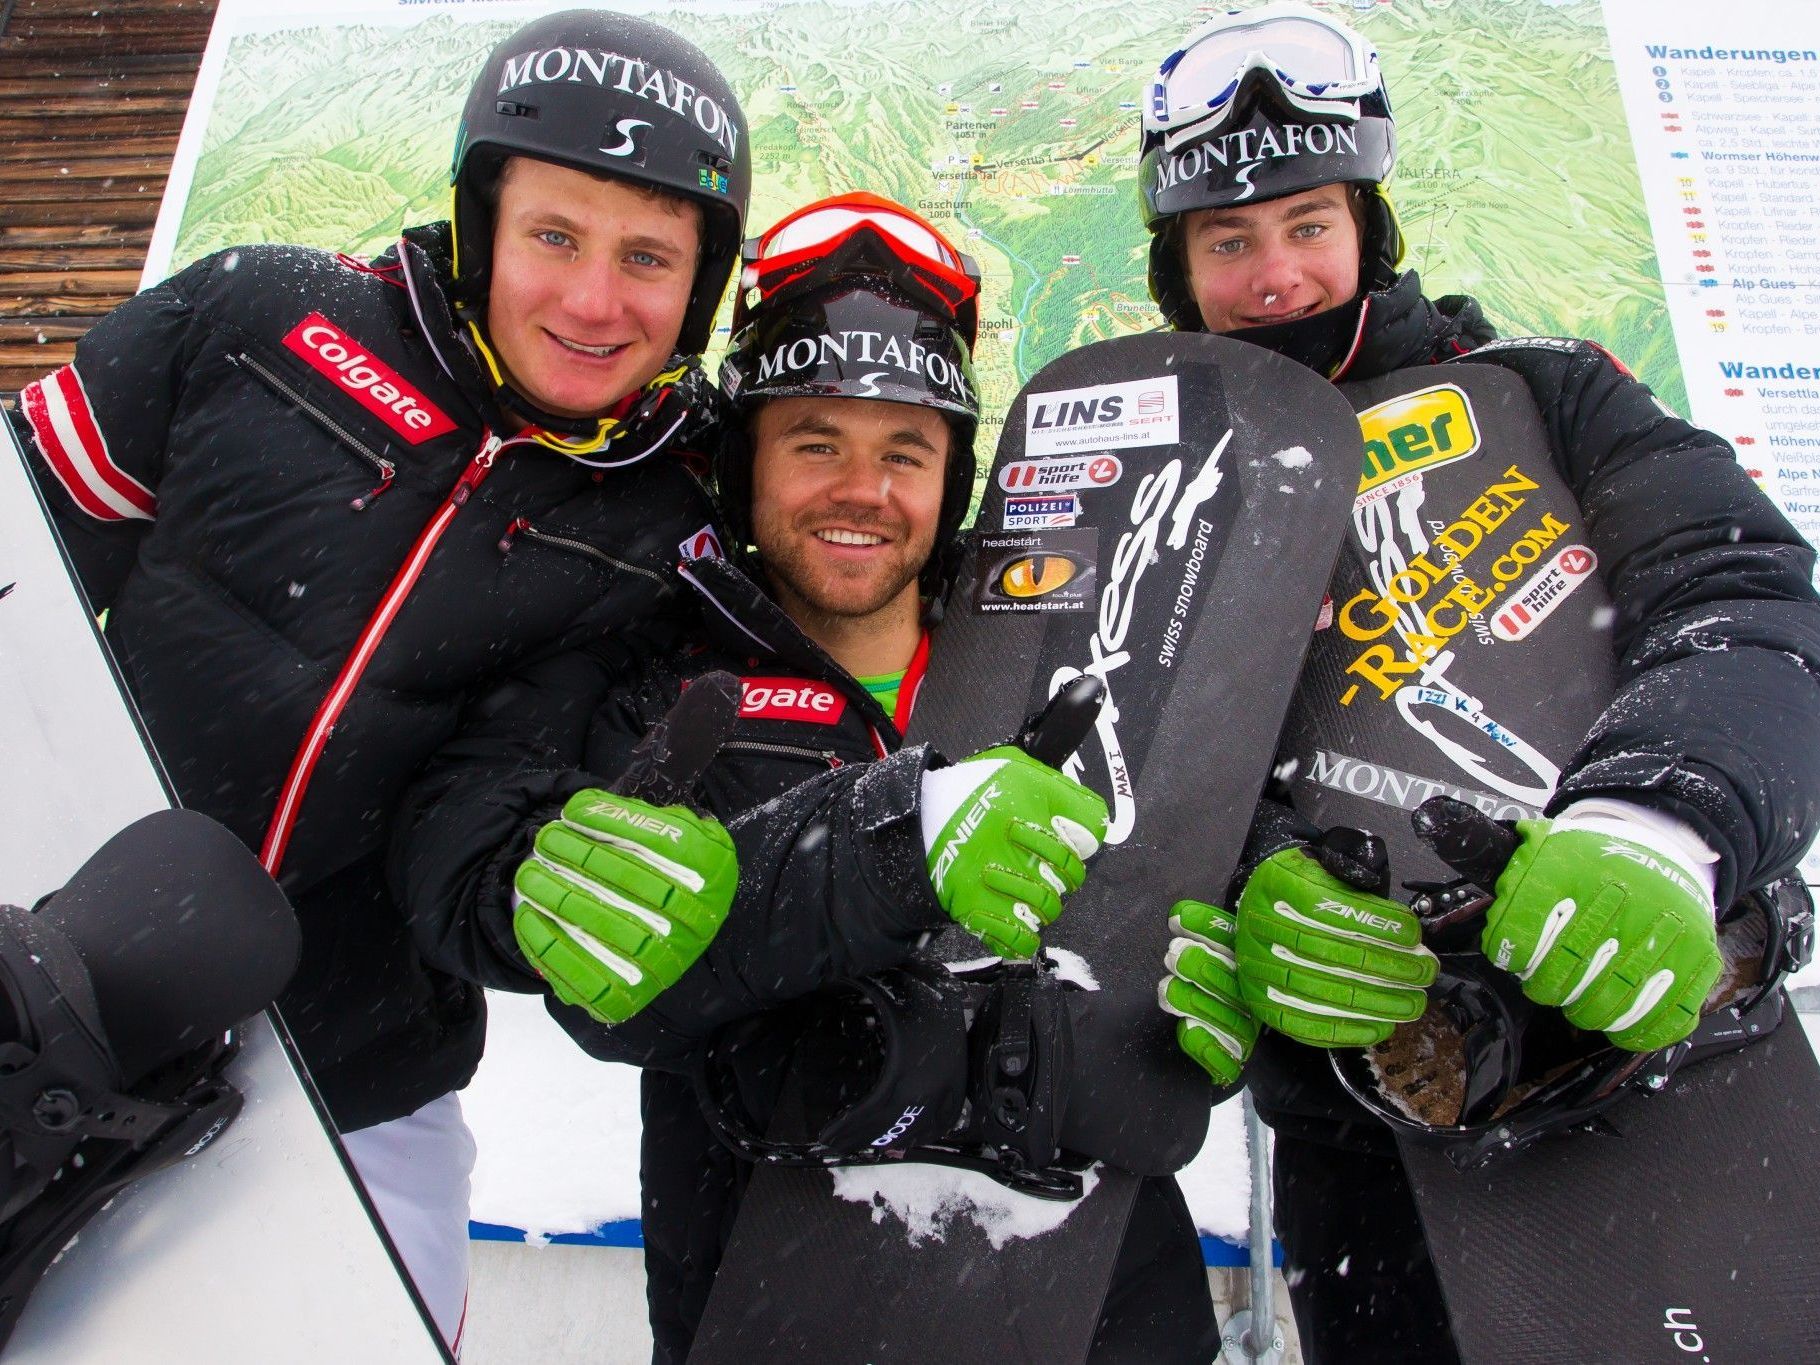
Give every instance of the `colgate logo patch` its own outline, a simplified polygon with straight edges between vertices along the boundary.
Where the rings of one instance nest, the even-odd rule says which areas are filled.
[[[754,719],[777,719],[826,724],[836,724],[844,712],[847,699],[832,688],[797,679],[780,677],[750,677],[741,679],[740,717]]]
[[[454,430],[457,425],[392,368],[371,355],[369,350],[319,313],[311,313],[285,336],[284,345],[396,432],[406,442],[415,446]]]

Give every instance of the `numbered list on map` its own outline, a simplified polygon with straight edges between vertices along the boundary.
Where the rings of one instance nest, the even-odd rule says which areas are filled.
[[[1606,13],[1694,420],[1732,440],[1740,458],[1810,540],[1820,540],[1820,8],[1764,4],[1610,3]]]

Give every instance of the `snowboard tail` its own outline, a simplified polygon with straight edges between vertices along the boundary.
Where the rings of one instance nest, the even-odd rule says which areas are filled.
[[[1798,1020],[1789,1017],[1771,1038],[1676,1071],[1661,1094],[1635,1092],[1601,1115],[1616,1136],[1581,1132],[1547,1139],[1528,1150],[1462,1175],[1441,1151],[1408,1141],[1400,1144],[1463,1361],[1508,1365],[1576,1361],[1751,1361],[1820,1359],[1820,1318],[1813,1310],[1820,1279],[1814,1259],[1820,1209],[1820,1069]]]
[[[19,1316],[6,1350],[8,1361],[147,1359],[219,1360],[317,1358],[427,1362],[449,1360],[352,1177],[274,1015],[253,1017],[239,1030],[240,1052],[226,1067],[227,1088],[188,1095],[198,1112],[149,1144],[134,1172],[96,1159],[59,1206],[38,1205],[34,1227],[10,1229],[0,1314]],[[0,901],[26,906],[64,885],[91,854],[124,827],[173,803],[167,783],[86,606],[8,423],[0,420],[0,755],[0,826],[8,836],[0,867]],[[253,911],[238,872],[189,852],[163,870],[149,853],[142,871],[167,890],[206,866],[213,909],[243,918],[247,935],[224,929],[212,945],[229,969],[227,987],[212,989],[206,973],[183,978],[182,956],[158,957],[183,935],[159,937],[143,902],[114,905],[135,920],[130,971],[121,952],[89,952],[89,974],[110,976],[115,999],[162,982],[186,991],[199,1016],[226,1011],[196,1027],[204,1035],[238,1019],[227,1003],[260,977]],[[153,992],[123,1012],[139,1029],[116,1045],[129,1055],[161,1032],[150,1025]],[[18,1254],[34,1236],[49,1241],[53,1260],[40,1282],[32,1257]],[[56,918],[95,890],[91,880],[71,887],[43,913]],[[289,907],[247,853],[244,861],[288,916]],[[239,1091],[251,1100],[232,1128],[221,1131]],[[81,1232],[58,1252],[61,1232]]]

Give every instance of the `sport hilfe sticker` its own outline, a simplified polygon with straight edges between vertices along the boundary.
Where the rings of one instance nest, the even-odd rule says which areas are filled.
[[[1037,494],[1056,494],[1106,487],[1118,482],[1123,472],[1122,462],[1115,456],[1099,454],[1060,458],[1012,461],[999,470],[998,486],[1008,493]]]
[[[982,535],[978,541],[979,578],[974,603],[980,612],[1086,611],[1094,600],[1097,575],[1098,531],[1092,528],[1059,528],[1024,534]]]
[[[1080,515],[1080,499],[1072,493],[1058,495],[1008,496],[1005,500],[1002,520],[1003,530],[1010,531],[1057,527],[1072,527]]]
[[[1512,591],[1506,607],[1491,618],[1491,631],[1498,639],[1510,642],[1521,641],[1537,628],[1597,567],[1597,556],[1588,546],[1575,544],[1563,548],[1542,568]],[[1526,542],[1519,542],[1513,553],[1525,547]]]
[[[1030,395],[1026,409],[1024,454],[1030,457],[1065,455],[1112,449],[1175,444],[1180,440],[1180,410],[1177,376],[1171,374],[1131,381]]]

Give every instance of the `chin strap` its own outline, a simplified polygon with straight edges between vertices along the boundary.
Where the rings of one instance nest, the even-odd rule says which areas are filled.
[[[638,394],[620,404],[621,412],[592,419],[563,418],[540,409],[511,384],[477,320],[464,321],[473,349],[480,359],[502,407],[528,424],[524,436],[587,467],[606,469],[633,464],[665,446],[697,410],[700,382],[699,364],[692,358],[673,357],[671,365],[651,379]],[[591,460],[583,457],[604,452],[624,439],[628,444],[610,460]]]

